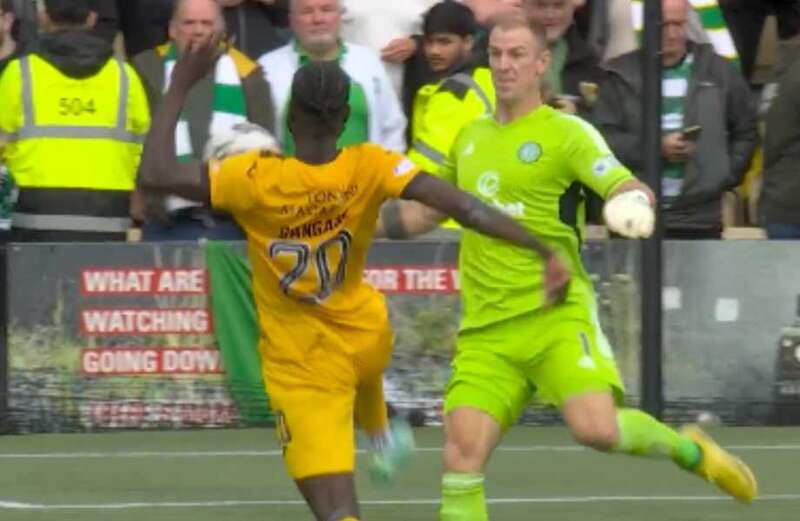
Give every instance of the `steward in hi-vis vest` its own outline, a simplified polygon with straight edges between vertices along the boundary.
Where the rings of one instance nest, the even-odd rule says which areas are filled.
[[[2,158],[20,191],[12,222],[11,240],[21,242],[123,240],[130,225],[130,199],[134,186],[144,138],[149,126],[149,112],[145,93],[137,74],[127,65],[113,57],[111,46],[88,33],[96,18],[85,0],[44,0],[42,33],[30,53],[10,63],[0,79],[0,97],[3,101],[3,109],[0,113],[0,137],[7,142]]]
[[[437,172],[447,159],[451,148],[463,126],[476,118],[493,114],[495,105],[495,92],[490,71],[487,67],[478,66],[473,51],[474,36],[477,26],[473,13],[464,5],[452,2],[439,2],[425,14],[423,23],[424,53],[430,69],[439,76],[439,81],[422,86],[415,95],[412,112],[411,131],[412,140],[407,157],[421,168],[431,172]],[[458,228],[456,221],[449,220],[444,223],[445,228]]]

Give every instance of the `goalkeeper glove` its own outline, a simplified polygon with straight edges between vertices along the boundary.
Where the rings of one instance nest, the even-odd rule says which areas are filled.
[[[607,226],[612,231],[627,238],[648,238],[653,232],[655,221],[655,215],[648,196],[643,190],[631,190],[616,195],[606,202],[603,212]]]

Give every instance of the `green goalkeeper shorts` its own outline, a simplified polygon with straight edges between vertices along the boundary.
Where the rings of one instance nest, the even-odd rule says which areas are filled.
[[[532,312],[478,329],[463,331],[459,334],[451,377],[446,391],[444,407],[445,415],[457,407],[477,408],[492,416],[505,431],[516,422],[523,410],[533,399],[560,407],[571,397],[592,392],[612,392],[618,402],[622,399],[623,387],[610,345],[601,330],[593,307],[574,304],[565,304],[556,307]]]

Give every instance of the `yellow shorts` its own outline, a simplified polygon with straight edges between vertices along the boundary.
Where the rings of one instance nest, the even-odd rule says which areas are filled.
[[[270,335],[284,341],[277,344],[266,339],[261,343],[262,367],[266,389],[277,418],[277,433],[282,446],[288,472],[295,480],[324,474],[353,472],[355,461],[354,418],[368,433],[385,428],[388,423],[382,385],[382,372],[390,360],[393,334],[387,320],[372,322],[368,328],[338,324],[334,326],[322,320],[313,320],[303,317],[303,321],[297,324],[297,333],[290,341],[287,336]],[[314,342],[304,341],[311,336]]]

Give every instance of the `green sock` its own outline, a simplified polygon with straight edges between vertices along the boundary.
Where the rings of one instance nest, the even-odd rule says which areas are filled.
[[[701,450],[694,441],[682,436],[674,430],[642,411],[634,409],[620,409],[617,415],[619,430],[619,440],[615,452],[625,453],[629,455],[662,458],[670,458],[683,469],[691,470],[697,467],[701,459]]]
[[[484,474],[459,473],[447,472],[442,479],[442,497],[439,521],[488,521],[484,491]]]

